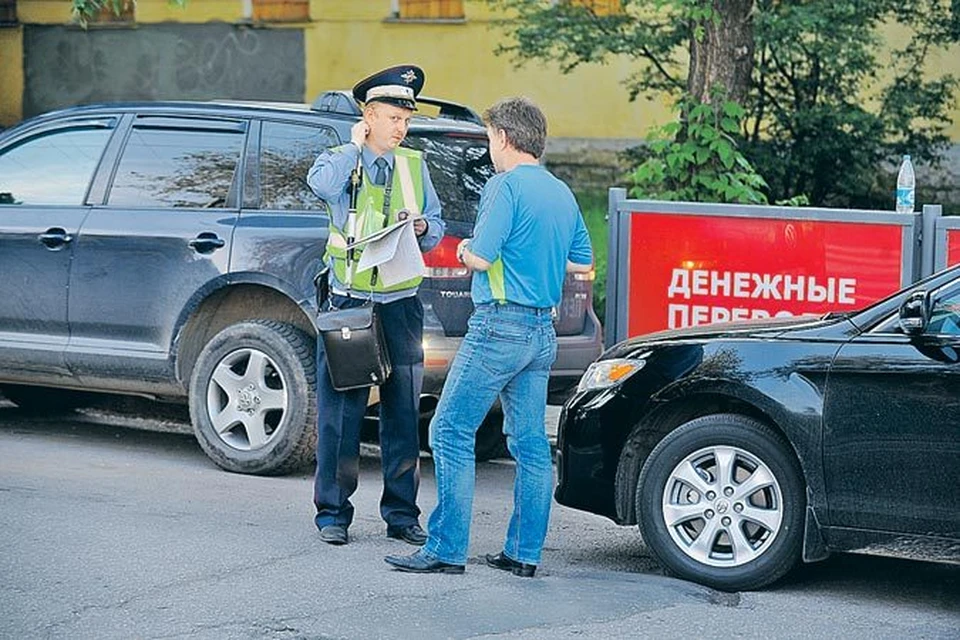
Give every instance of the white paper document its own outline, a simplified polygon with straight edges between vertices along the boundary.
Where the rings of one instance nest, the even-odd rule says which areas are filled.
[[[361,249],[362,253],[355,272],[362,272],[378,266],[378,278],[386,287],[425,274],[425,266],[413,226],[414,217],[396,223],[356,241],[346,247]]]

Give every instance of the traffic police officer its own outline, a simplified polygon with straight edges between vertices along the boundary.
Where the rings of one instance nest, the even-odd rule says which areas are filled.
[[[420,546],[427,538],[419,523],[420,511],[416,503],[419,481],[419,400],[423,376],[423,309],[417,294],[420,277],[387,286],[370,270],[355,272],[359,249],[349,263],[346,257],[350,178],[359,161],[362,166],[362,180],[357,200],[356,238],[360,238],[413,214],[415,231],[422,253],[438,245],[444,231],[440,203],[421,153],[399,146],[407,132],[425,76],[418,66],[402,65],[380,71],[359,82],[353,89],[353,96],[364,105],[362,118],[352,129],[350,143],[321,152],[307,175],[310,187],[327,205],[332,219],[325,260],[329,268],[330,304],[338,308],[353,307],[370,298],[379,306],[393,372],[380,388],[380,442],[382,454],[383,492],[379,508],[389,536]],[[360,432],[370,390],[335,391],[330,381],[322,340],[318,340],[317,354],[318,420],[317,463],[314,496],[316,511],[315,521],[324,543],[346,545],[354,511],[350,500],[358,481]]]

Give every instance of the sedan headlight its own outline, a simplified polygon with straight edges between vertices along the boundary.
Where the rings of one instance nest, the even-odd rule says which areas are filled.
[[[611,387],[620,384],[625,380],[645,366],[646,360],[642,359],[612,359],[600,361],[591,364],[580,380],[577,391],[597,390]]]

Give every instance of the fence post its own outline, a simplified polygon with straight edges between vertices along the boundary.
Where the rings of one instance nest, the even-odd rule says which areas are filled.
[[[618,210],[619,203],[626,199],[627,193],[624,188],[610,188],[608,192],[608,210],[607,214],[608,232],[607,244],[608,248],[605,299],[605,315],[603,331],[604,346],[607,348],[616,343],[618,332],[618,298],[620,254],[620,216]]]
[[[936,249],[936,220],[942,216],[942,205],[923,205],[922,212],[922,224],[920,248],[921,258],[920,278],[924,278],[932,274],[935,270],[934,260]]]

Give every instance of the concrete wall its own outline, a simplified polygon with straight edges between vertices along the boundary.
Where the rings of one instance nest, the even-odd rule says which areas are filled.
[[[213,22],[204,24],[143,24],[134,29],[124,28],[91,30],[87,32],[64,26],[26,25],[23,31],[24,70],[23,117],[70,105],[113,100],[212,99],[219,98],[300,101],[304,92],[304,40],[302,31],[255,29],[240,25]]]

